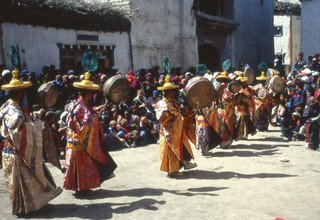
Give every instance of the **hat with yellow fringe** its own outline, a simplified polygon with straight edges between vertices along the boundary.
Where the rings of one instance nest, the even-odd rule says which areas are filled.
[[[245,77],[243,72],[239,72],[238,74],[238,78],[237,76],[236,80],[240,80],[242,82],[247,82],[248,78],[249,77]]]
[[[256,80],[261,81],[265,81],[269,80],[269,77],[266,76],[266,73],[268,70],[267,64],[263,62],[261,62],[258,66],[259,71],[261,72],[261,76],[257,77],[256,76]]]
[[[232,60],[228,59],[224,61],[222,65],[222,68],[223,72],[219,73],[221,74],[217,76],[216,79],[218,81],[223,81],[223,82],[227,81],[231,81],[231,79],[228,75],[228,72],[231,66],[231,61]]]
[[[171,82],[170,75],[167,75],[165,78],[165,82],[163,86],[162,87],[158,87],[157,89],[162,91],[164,90],[168,90],[177,89],[180,87],[177,85],[173,85]]]
[[[32,86],[32,83],[29,81],[24,81],[20,80],[20,73],[18,69],[14,69],[16,70],[12,71],[12,80],[7,84],[2,85],[1,88],[3,90],[15,90],[24,89]]]
[[[74,87],[87,90],[99,90],[99,85],[93,83],[90,79],[91,74],[88,72],[87,71],[84,75],[84,79],[80,82],[74,82],[73,85]]]
[[[256,77],[256,80],[261,81],[265,81],[269,80],[269,77],[267,77],[265,72],[263,71],[262,70],[261,75],[262,76]]]

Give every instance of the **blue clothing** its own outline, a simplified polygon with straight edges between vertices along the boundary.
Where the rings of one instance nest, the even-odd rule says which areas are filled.
[[[304,90],[296,91],[295,93],[291,98],[289,102],[290,102],[290,109],[292,113],[296,107],[300,107],[304,108],[304,107],[306,103],[306,90],[302,89]]]

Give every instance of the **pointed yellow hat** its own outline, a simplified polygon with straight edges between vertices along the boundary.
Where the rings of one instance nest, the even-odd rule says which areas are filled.
[[[242,82],[247,82],[248,78],[249,77],[245,77],[243,72],[239,72],[239,76],[235,79],[238,80],[240,80]]]
[[[263,70],[261,73],[261,76],[257,77],[256,76],[256,80],[261,81],[265,81],[269,80],[269,76],[268,78]]]
[[[88,72],[87,72],[83,75],[85,75],[83,80],[80,82],[74,82],[73,85],[74,87],[82,89],[91,90],[99,90],[99,85],[93,83],[90,79],[91,74]]]
[[[227,71],[223,71],[225,72],[219,73],[221,74],[217,76],[216,79],[218,81],[231,81],[231,79],[228,75]]]
[[[32,86],[32,83],[29,81],[24,81],[20,80],[20,74],[18,69],[14,69],[16,70],[12,71],[12,80],[8,83],[10,84],[5,84],[1,86],[1,89],[4,90],[15,90],[27,88]]]
[[[165,82],[163,86],[161,87],[156,88],[159,90],[163,90],[178,89],[179,87],[179,85],[173,85],[171,82],[170,75],[167,75],[165,78]]]

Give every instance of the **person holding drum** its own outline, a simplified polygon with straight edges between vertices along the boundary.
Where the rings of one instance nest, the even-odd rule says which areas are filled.
[[[160,123],[160,141],[159,139],[161,162],[160,170],[168,173],[169,177],[183,174],[178,171],[183,167],[187,170],[197,167],[196,163],[189,162],[194,158],[190,142],[195,143],[195,129],[193,123],[193,118],[194,116],[190,110],[181,108],[175,97],[176,90],[180,87],[177,85],[173,85],[170,80],[170,75],[165,76],[165,83],[162,87],[158,87],[158,90],[163,91],[163,99],[157,103],[155,111],[156,111],[156,116]]]
[[[98,115],[93,108],[88,105],[93,96],[99,89],[99,85],[93,83],[90,79],[90,74],[88,71],[81,82],[74,82],[73,86],[79,90],[79,97],[69,105],[67,120],[68,127],[66,131],[66,138],[67,142],[66,151],[66,173],[64,183],[64,189],[76,191],[75,196],[82,195],[87,191],[100,186],[103,181],[114,176],[113,172],[117,166],[109,154],[106,149],[102,125],[99,121]]]
[[[7,84],[1,86],[1,89],[9,92],[10,99],[3,104],[0,109],[0,127],[1,135],[6,139],[3,141],[2,162],[5,184],[10,195],[12,213],[16,215],[26,214],[38,210],[61,193],[62,189],[56,186],[51,174],[49,170],[42,161],[43,149],[43,122],[39,120],[35,120],[23,110],[22,105],[25,95],[26,89],[31,87],[32,83],[29,81],[22,82],[19,76],[19,72],[17,69],[12,72],[12,80]]]
[[[257,92],[258,96],[255,96],[256,113],[256,117],[255,126],[259,131],[268,131],[269,120],[270,114],[271,100],[271,96],[268,92],[268,88],[266,87],[266,83],[269,79],[269,77],[266,77],[265,71],[261,71],[261,76],[257,77],[256,76],[256,80],[260,82],[255,88],[257,88]]]
[[[246,139],[250,133],[252,135],[256,134],[256,130],[254,126],[255,116],[255,111],[254,94],[254,90],[249,87],[248,86],[246,82],[249,79],[241,74],[235,79],[241,83],[241,88],[239,92],[235,95],[235,103],[237,119],[237,124],[238,134],[237,140]]]
[[[220,145],[221,148],[225,149],[230,148],[233,141],[236,137],[236,121],[234,101],[234,93],[237,92],[232,90],[234,89],[236,84],[233,82],[231,82],[231,78],[228,75],[226,71],[225,71],[216,77],[217,81],[221,83],[221,85],[226,85],[222,87],[223,91],[219,97],[221,101],[219,107],[219,114],[221,122],[220,127],[219,125],[220,132],[219,132],[222,139],[222,141]]]

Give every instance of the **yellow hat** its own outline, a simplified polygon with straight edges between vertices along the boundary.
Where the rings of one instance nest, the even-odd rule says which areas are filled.
[[[263,72],[262,70],[261,75],[262,76],[256,77],[256,80],[261,81],[265,81],[269,80],[269,77],[266,77],[264,70]]]
[[[85,75],[83,80],[80,82],[74,82],[73,85],[74,87],[82,89],[91,90],[99,90],[99,85],[93,83],[90,79],[91,74],[88,72],[87,72],[83,75]]]
[[[1,88],[3,90],[15,90],[27,88],[32,86],[32,83],[29,81],[24,81],[20,80],[20,74],[18,69],[14,69],[16,70],[12,71],[12,79],[9,84],[2,85]]]
[[[227,71],[223,71],[225,72],[220,73],[220,75],[216,77],[216,80],[219,81],[231,81],[231,79],[228,75]]]
[[[174,85],[172,84],[170,79],[170,75],[167,75],[165,78],[165,82],[163,86],[161,87],[156,88],[159,90],[167,90],[174,89],[178,89],[179,87],[178,85]]]
[[[236,80],[240,80],[242,82],[247,82],[248,78],[249,77],[245,77],[243,72],[240,72],[238,78],[237,76]]]

